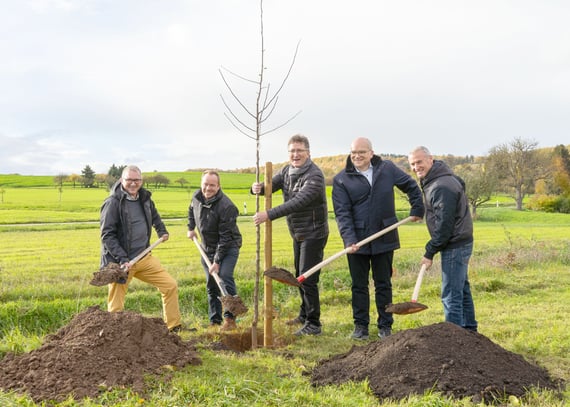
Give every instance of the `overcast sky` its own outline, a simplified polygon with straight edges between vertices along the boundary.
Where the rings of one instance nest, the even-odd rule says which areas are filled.
[[[289,137],[298,132],[310,137],[312,157],[348,153],[353,138],[364,135],[372,140],[376,154],[405,154],[419,143],[428,146],[434,154],[485,155],[494,146],[520,138],[537,141],[542,148],[570,142],[570,1],[488,0],[468,1],[454,0],[344,1],[330,0],[264,0],[265,76],[273,92],[279,87],[290,66],[298,42],[299,52],[274,112],[264,127],[265,131],[282,124],[300,111],[300,115],[285,126],[261,138],[260,163],[287,161],[286,145]],[[137,164],[145,171],[181,171],[202,166],[229,169],[256,166],[256,142],[237,131],[229,122],[220,96],[233,101],[218,72],[221,66],[248,79],[257,79],[261,63],[259,0],[0,0],[0,172],[41,175],[80,173],[86,164],[99,173],[105,173],[112,164]],[[255,110],[255,87],[228,74],[235,92],[249,109]],[[242,120],[255,125],[234,102],[231,107]]]

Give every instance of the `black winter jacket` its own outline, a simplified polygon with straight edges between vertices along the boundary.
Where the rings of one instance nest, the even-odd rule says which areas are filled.
[[[129,243],[129,236],[131,233],[131,227],[128,221],[128,206],[126,205],[127,193],[122,189],[120,181],[117,181],[112,188],[110,195],[103,203],[100,211],[101,251],[101,266],[113,262],[122,264],[129,261],[128,254],[130,250]],[[150,246],[150,240],[153,226],[159,237],[168,233],[166,228],[151,198],[152,193],[144,188],[140,188],[138,202],[142,204],[148,231],[147,236],[146,247]]]
[[[292,177],[289,172],[290,164],[283,167],[280,172],[272,177],[272,192],[282,190],[284,203],[268,210],[268,218],[272,220],[285,216],[290,234],[295,241],[303,241],[307,239],[320,239],[327,238],[329,233],[325,178],[319,167],[311,161],[305,171]],[[262,187],[262,195],[265,189]]]
[[[207,202],[201,190],[196,191],[193,196],[191,202],[188,212],[188,229],[193,230],[197,227],[202,239],[202,245],[211,261],[219,263],[223,260],[229,248],[240,248],[242,244],[242,237],[236,222],[239,212],[235,205],[220,189],[216,195]]]
[[[375,154],[371,161],[373,168],[373,181],[371,186],[365,176],[357,171],[348,155],[345,169],[336,175],[333,180],[332,199],[337,223],[345,248],[360,241],[377,232],[398,222],[395,209],[394,187],[407,194],[411,206],[410,216],[423,217],[424,213],[421,190],[415,180],[391,161],[382,159]],[[361,247],[356,254],[362,254],[366,255],[383,253],[400,248],[399,236],[397,229],[384,235]]]
[[[420,182],[421,187],[423,191],[426,208],[426,223],[431,237],[430,241],[426,244],[424,257],[432,259],[437,252],[458,247],[473,242],[473,225],[467,197],[465,193],[465,183],[460,177],[456,176],[448,166],[440,160],[434,160],[433,166]]]

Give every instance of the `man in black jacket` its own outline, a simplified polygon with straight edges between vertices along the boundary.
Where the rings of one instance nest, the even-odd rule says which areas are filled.
[[[150,245],[151,232],[153,227],[164,242],[169,239],[169,235],[151,197],[151,192],[142,187],[143,178],[140,169],[133,165],[129,165],[123,170],[121,179],[112,187],[111,194],[104,202],[101,208],[100,220],[101,242],[101,267],[111,262],[118,263],[128,271],[128,277],[125,284],[115,283],[109,284],[108,303],[108,312],[115,312],[123,310],[128,286],[133,277],[137,278],[156,287],[161,292],[165,321],[170,331],[178,332],[181,327],[181,317],[179,309],[177,282],[161,265],[159,260],[150,253],[145,256],[133,265],[128,261],[138,255]]]
[[[473,225],[466,194],[464,181],[453,173],[451,169],[442,161],[433,159],[432,155],[426,147],[420,146],[410,152],[408,158],[411,169],[418,176],[423,193],[426,210],[426,222],[431,239],[427,242],[421,264],[431,267],[434,257],[437,252],[441,253],[442,283],[441,297],[444,308],[445,320],[473,331],[477,331],[477,322],[475,318],[475,311],[468,276],[468,265],[473,249]]]
[[[353,318],[355,326],[352,338],[361,340],[369,337],[368,326],[370,322],[369,273],[371,268],[375,294],[375,301],[378,314],[377,322],[379,338],[390,336],[393,322],[393,315],[385,311],[386,306],[392,302],[392,285],[391,280],[394,251],[400,247],[398,231],[394,230],[359,248],[356,243],[381,230],[398,222],[395,209],[394,187],[407,194],[411,206],[410,213],[414,221],[421,220],[424,214],[424,208],[420,189],[415,180],[391,161],[382,159],[374,153],[371,142],[367,138],[359,137],[352,142],[350,155],[347,157],[345,169],[335,176],[333,183],[332,197],[337,224],[345,247],[352,247],[352,252],[346,254],[352,281],[352,300]]]
[[[282,190],[284,203],[268,210],[256,213],[253,217],[255,225],[285,216],[290,234],[293,239],[294,260],[296,276],[300,275],[322,261],[329,232],[325,179],[323,173],[310,159],[310,150],[309,141],[304,135],[295,135],[290,138],[288,145],[290,164],[285,166],[281,171],[272,178],[272,192]],[[286,324],[290,325],[302,324],[301,328],[294,333],[298,335],[321,335],[320,308],[320,303],[318,286],[320,269],[305,280],[299,290],[302,301],[298,316]],[[264,185],[260,183],[253,183],[251,192],[255,194],[265,194]]]
[[[237,225],[238,210],[234,203],[224,194],[221,188],[219,174],[212,170],[206,170],[202,176],[201,183],[201,189],[194,193],[188,212],[188,230],[187,235],[190,240],[196,236],[196,228],[203,238],[201,243],[211,263],[211,268],[202,259],[202,265],[206,273],[209,315],[210,325],[220,325],[222,321],[222,304],[219,298],[221,294],[220,290],[212,274],[217,273],[224,284],[228,294],[233,296],[237,294],[234,276],[234,270],[238,260],[240,248],[242,244],[242,237]],[[223,324],[221,329],[225,331],[236,329],[235,316],[226,309],[223,313]]]

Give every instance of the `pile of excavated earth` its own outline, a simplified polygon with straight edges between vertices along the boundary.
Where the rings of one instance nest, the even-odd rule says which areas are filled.
[[[313,386],[335,385],[346,382],[367,380],[374,394],[380,399],[402,399],[413,394],[423,394],[430,390],[456,398],[471,397],[475,402],[484,401],[488,402],[507,395],[522,396],[533,387],[558,390],[560,385],[550,378],[546,370],[526,360],[521,356],[505,350],[480,334],[468,331],[449,323],[441,323],[395,333],[387,338],[352,347],[348,352],[318,362],[310,374]],[[116,388],[129,388],[141,394],[145,392],[145,376],[150,374],[159,375],[175,368],[202,364],[193,343],[169,332],[160,318],[147,318],[133,312],[108,313],[96,307],[92,307],[74,317],[71,322],[53,335],[48,336],[42,346],[28,353],[18,355],[7,354],[0,363],[0,389],[28,394],[36,401],[63,401],[71,395],[77,400],[86,397],[95,398],[105,391]],[[251,349],[251,334],[246,332],[242,335],[235,332],[223,336],[224,342],[211,344],[210,349],[243,351]]]
[[[169,332],[161,318],[147,318],[137,313],[129,312],[109,313],[94,306],[72,318],[71,322],[53,335],[49,336],[41,347],[28,353],[19,355],[7,354],[0,364],[0,389],[28,394],[36,401],[50,400],[61,401],[72,395],[77,399],[86,397],[95,398],[103,391],[113,388],[121,388],[128,387],[140,393],[144,392],[144,375],[164,373],[166,368],[174,366],[179,368],[189,365],[198,365],[202,362],[192,343],[183,341],[175,334]]]
[[[481,334],[469,331],[450,323],[439,323],[415,329],[398,332],[380,341],[374,341],[364,346],[353,346],[351,350],[344,354],[334,356],[317,364],[312,373],[312,385],[317,386],[339,384],[349,381],[361,381],[368,379],[370,388],[379,399],[402,399],[413,394],[421,395],[428,391],[438,392],[457,399],[469,397],[475,402],[491,402],[509,395],[520,397],[532,387],[559,390],[559,386],[550,377],[546,370],[525,360],[522,356],[505,350]]]

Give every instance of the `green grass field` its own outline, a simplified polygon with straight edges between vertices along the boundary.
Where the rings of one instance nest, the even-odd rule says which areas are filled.
[[[9,188],[5,186],[0,210],[0,357],[9,352],[27,352],[40,346],[45,336],[64,326],[78,313],[93,305],[105,307],[106,289],[87,284],[99,263],[98,209],[107,191],[65,188],[61,196],[56,188]],[[277,317],[274,322],[274,336],[288,338],[288,346],[278,349],[256,349],[241,355],[212,351],[203,346],[198,347],[203,363],[174,373],[172,381],[165,384],[149,378],[150,393],[143,398],[124,389],[107,393],[98,400],[87,400],[81,403],[70,400],[58,405],[179,406],[349,406],[375,406],[380,405],[364,383],[352,383],[334,387],[312,388],[307,374],[317,361],[348,350],[356,343],[349,338],[353,328],[350,305],[350,281],[345,260],[341,258],[324,269],[321,275],[321,295],[324,333],[321,337],[294,339],[283,321],[295,316],[299,303],[297,289],[278,283],[273,283],[273,303]],[[490,207],[480,208],[475,227],[476,244],[470,274],[481,333],[501,346],[547,368],[553,377],[570,381],[570,324],[567,320],[570,301],[570,216]],[[153,194],[172,238],[154,251],[180,285],[180,302],[185,324],[200,331],[207,320],[206,292],[197,250],[186,237],[186,214],[190,193],[183,189],[171,187]],[[394,302],[408,301],[412,291],[423,247],[428,237],[425,224],[406,224],[399,229],[402,246],[395,254]],[[237,322],[244,329],[251,325],[256,264],[256,230],[249,216],[241,216],[238,223],[245,239],[236,272],[239,294],[251,310]],[[437,261],[425,278],[420,295],[421,302],[430,306],[422,313],[396,317],[394,330],[398,331],[443,321],[443,312],[439,297],[440,281],[439,266]],[[160,299],[154,288],[135,281],[130,288],[126,308],[149,316],[160,316]],[[273,243],[272,264],[293,270],[291,245],[284,219],[272,223]],[[431,393],[386,403],[382,406],[473,406],[468,400],[454,400]],[[562,406],[570,401],[570,393],[567,387],[562,400],[549,392],[531,391],[519,405],[538,406]],[[255,197],[248,195],[248,181],[226,191],[242,211],[245,201],[249,215],[255,210]],[[29,398],[11,393],[0,393],[0,405],[34,406]],[[326,258],[343,249],[331,213],[331,233],[325,254]],[[406,217],[405,203],[401,202],[399,216]],[[182,333],[183,338],[190,339],[190,333]],[[261,242],[266,229],[261,228]],[[274,205],[281,198],[274,196]]]

